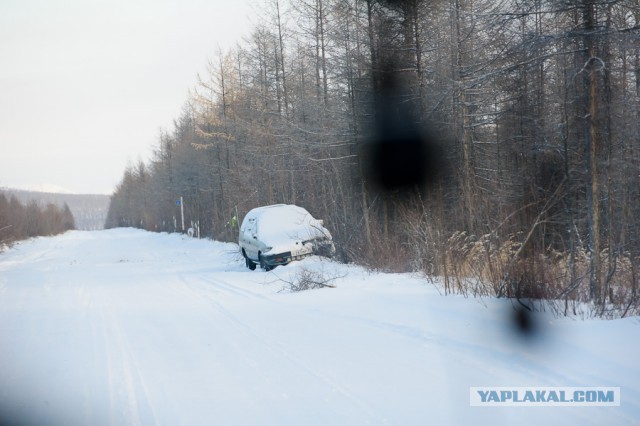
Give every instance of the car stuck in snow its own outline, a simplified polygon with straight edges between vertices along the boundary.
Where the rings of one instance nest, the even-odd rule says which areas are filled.
[[[314,254],[327,257],[333,256],[335,249],[330,232],[323,225],[323,221],[316,219],[305,209],[294,205],[278,204],[255,208],[248,212],[242,222],[239,233],[239,245],[247,267],[253,271],[258,263],[261,268],[268,271],[279,265],[283,265],[288,263]]]

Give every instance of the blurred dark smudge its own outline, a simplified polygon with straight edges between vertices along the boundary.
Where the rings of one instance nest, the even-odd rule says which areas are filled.
[[[374,109],[375,119],[371,137],[364,147],[365,170],[367,182],[372,185],[373,189],[378,191],[403,195],[415,195],[415,191],[423,192],[445,175],[447,170],[443,146],[443,138],[434,131],[429,124],[422,121],[417,112],[416,102],[412,98],[409,90],[391,67],[386,67],[381,76],[375,96]]]

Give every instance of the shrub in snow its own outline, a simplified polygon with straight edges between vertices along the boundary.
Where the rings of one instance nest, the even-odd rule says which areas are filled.
[[[333,283],[336,279],[344,277],[334,274],[329,274],[322,270],[318,271],[302,267],[298,269],[298,270],[291,281],[282,280],[286,284],[283,290],[287,290],[292,292],[296,292],[314,289],[325,288],[334,288],[337,286]]]

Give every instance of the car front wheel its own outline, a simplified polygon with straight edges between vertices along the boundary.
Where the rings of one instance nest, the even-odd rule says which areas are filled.
[[[248,269],[252,270],[252,271],[256,269],[256,265],[253,261],[248,258],[244,250],[244,248],[242,252],[242,253],[245,260],[245,264]]]

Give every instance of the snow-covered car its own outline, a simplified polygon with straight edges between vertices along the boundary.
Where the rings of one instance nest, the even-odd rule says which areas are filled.
[[[330,232],[323,225],[323,221],[316,219],[305,209],[294,205],[279,204],[255,208],[248,212],[241,225],[239,233],[239,246],[248,268],[254,271],[257,263],[265,270],[271,270],[276,266],[285,264],[314,254],[327,257],[333,256],[335,249]]]

